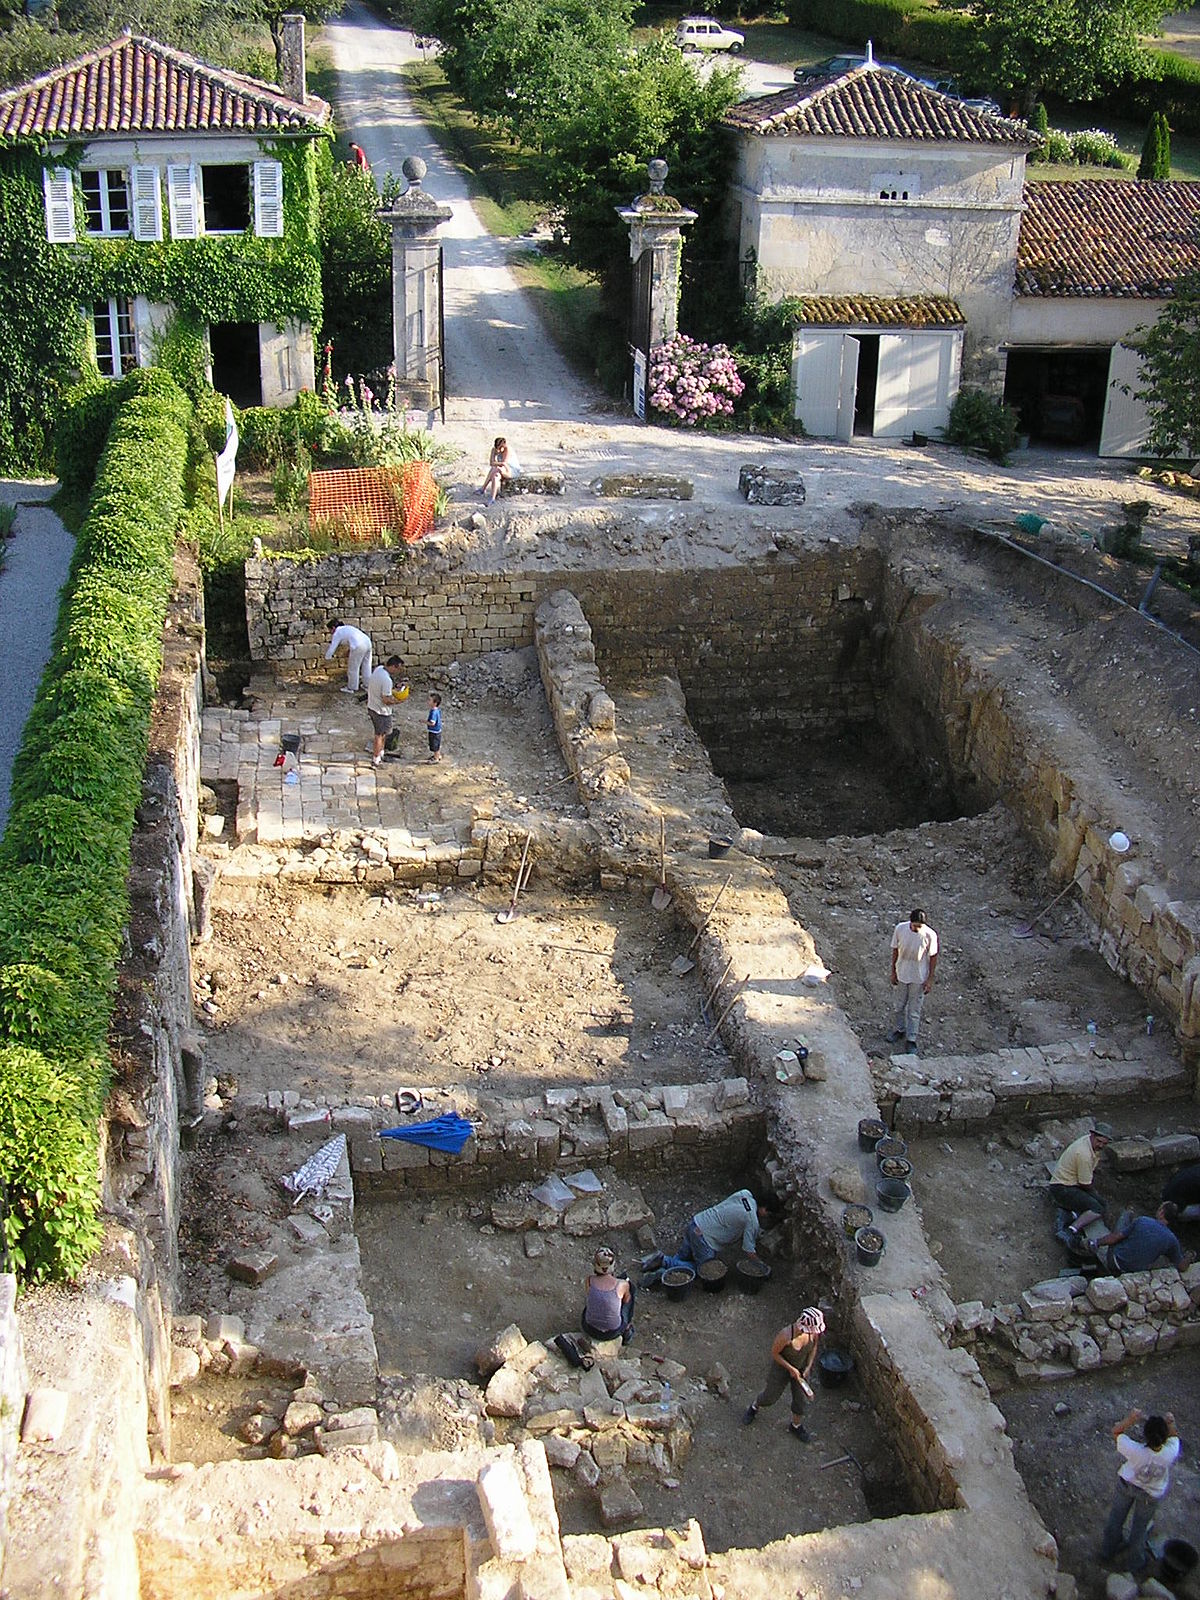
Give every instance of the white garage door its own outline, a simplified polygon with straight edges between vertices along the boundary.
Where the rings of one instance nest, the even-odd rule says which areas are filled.
[[[959,330],[931,332],[917,331],[881,335],[873,432],[876,437],[908,436],[913,430],[932,434],[946,425],[951,405],[959,387],[962,336]]]
[[[1136,351],[1119,343],[1112,349],[1099,448],[1099,456],[1137,456],[1144,453],[1144,442],[1149,429],[1149,419],[1144,405],[1136,396],[1136,391],[1142,380],[1140,357]]]
[[[839,331],[801,329],[794,335],[793,372],[794,414],[810,437],[834,437],[848,441],[852,433],[859,350],[858,339]]]

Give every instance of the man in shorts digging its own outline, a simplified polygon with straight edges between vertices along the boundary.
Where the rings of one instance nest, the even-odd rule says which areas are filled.
[[[396,685],[405,665],[400,657],[393,655],[382,665],[375,667],[367,680],[367,707],[373,731],[372,767],[379,768],[383,761],[385,741],[392,730],[392,708],[397,701]]]

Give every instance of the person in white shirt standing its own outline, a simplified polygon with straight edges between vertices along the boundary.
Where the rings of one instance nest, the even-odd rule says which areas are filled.
[[[390,656],[385,665],[375,667],[367,683],[367,708],[373,731],[372,765],[377,768],[382,764],[387,737],[392,732],[393,706],[407,697],[408,689],[402,678],[404,664],[400,656]]]
[[[888,1036],[888,1043],[904,1042],[905,1053],[915,1053],[924,998],[932,988],[938,959],[939,945],[937,934],[926,922],[924,910],[914,907],[907,921],[896,924],[891,943],[891,984],[899,989],[892,1032]]]
[[[366,690],[372,669],[373,650],[371,638],[364,631],[335,618],[330,624],[332,633],[324,658],[329,661],[344,645],[348,650],[347,684],[343,686],[341,692],[355,695],[361,689]]]
[[[1128,1571],[1136,1576],[1148,1563],[1146,1538],[1152,1520],[1170,1488],[1171,1470],[1181,1451],[1172,1413],[1147,1417],[1140,1410],[1134,1409],[1112,1428],[1120,1461],[1114,1499],[1102,1536],[1100,1555],[1101,1561],[1109,1561],[1122,1547],[1127,1547]],[[1143,1444],[1129,1437],[1129,1429],[1143,1423]],[[1126,1541],[1124,1528],[1132,1515]]]

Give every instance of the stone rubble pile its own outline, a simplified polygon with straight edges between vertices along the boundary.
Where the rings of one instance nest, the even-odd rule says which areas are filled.
[[[594,1344],[595,1365],[589,1370],[572,1369],[556,1349],[526,1338],[514,1323],[476,1353],[476,1367],[485,1386],[484,1405],[489,1416],[506,1421],[508,1440],[540,1439],[552,1469],[571,1473],[577,1485],[596,1495],[601,1523],[606,1528],[624,1527],[642,1515],[644,1509],[631,1479],[640,1473],[653,1475],[667,1488],[677,1487],[679,1471],[692,1448],[692,1428],[687,1401],[705,1389],[729,1385],[723,1369],[714,1368],[700,1384],[681,1363],[664,1358],[628,1355],[617,1340]],[[681,1402],[680,1386],[687,1381],[686,1398]]]
[[[269,1356],[248,1340],[243,1318],[216,1312],[203,1319],[198,1315],[184,1315],[172,1319],[171,1389],[184,1390],[204,1373],[217,1377],[243,1378],[253,1376],[285,1379],[294,1385],[289,1395],[263,1403],[239,1426],[238,1436],[244,1443],[276,1459],[293,1459],[305,1453],[327,1455],[376,1442],[379,1436],[377,1411],[371,1406],[344,1407],[328,1397],[315,1376],[289,1362]]]
[[[1131,1274],[1098,1277],[1066,1276],[1043,1281],[1023,1292],[1018,1302],[986,1308],[979,1300],[957,1306],[953,1343],[968,1346],[984,1340],[1018,1379],[1052,1380],[1183,1346],[1200,1344],[1200,1263],[1192,1263],[1182,1274],[1172,1267]]]

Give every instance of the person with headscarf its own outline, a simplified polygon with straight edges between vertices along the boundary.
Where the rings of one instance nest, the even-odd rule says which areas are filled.
[[[811,1436],[803,1421],[805,1403],[814,1397],[808,1379],[817,1357],[820,1338],[825,1333],[825,1319],[818,1307],[808,1307],[791,1323],[780,1330],[773,1341],[770,1366],[765,1387],[744,1412],[743,1421],[746,1425],[753,1424],[760,1407],[770,1407],[779,1399],[785,1388],[790,1386],[791,1400],[790,1434],[806,1443]]]
[[[594,1339],[607,1340],[619,1337],[627,1345],[633,1337],[634,1290],[628,1278],[615,1276],[616,1257],[612,1249],[602,1245],[595,1252],[593,1259],[593,1273],[586,1278],[586,1300],[581,1322],[584,1332]]]

